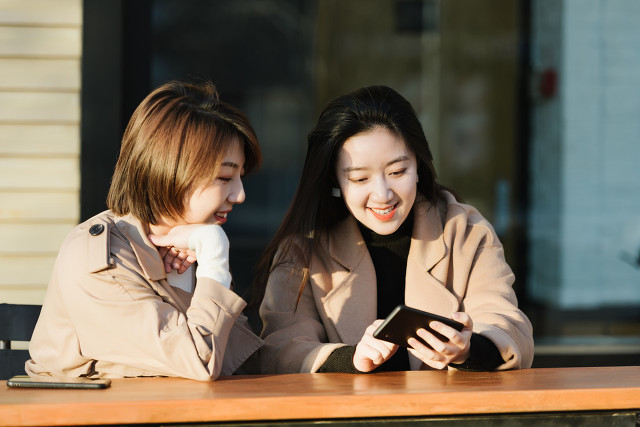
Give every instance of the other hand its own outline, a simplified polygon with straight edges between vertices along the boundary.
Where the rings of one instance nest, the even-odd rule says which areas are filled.
[[[188,246],[189,238],[194,230],[202,226],[202,224],[195,224],[193,225],[181,225],[173,228],[165,235],[159,235],[149,234],[148,237],[156,247],[163,261],[166,273],[170,273],[172,270],[176,270],[179,275],[183,273],[197,260],[195,251],[190,250]]]
[[[470,355],[470,339],[472,335],[473,323],[469,315],[463,312],[453,313],[452,318],[464,325],[462,331],[459,331],[438,321],[433,321],[429,324],[431,328],[448,338],[448,342],[443,342],[434,335],[425,329],[418,329],[417,335],[433,348],[430,348],[418,339],[412,337],[408,339],[409,350],[413,355],[429,366],[436,369],[443,369],[450,363],[461,363],[467,360]]]

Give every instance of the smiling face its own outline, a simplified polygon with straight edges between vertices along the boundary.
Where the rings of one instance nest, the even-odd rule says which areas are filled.
[[[242,179],[244,172],[245,157],[242,144],[236,140],[225,153],[216,176],[211,182],[199,187],[189,195],[186,201],[184,214],[180,220],[172,221],[163,217],[159,224],[150,225],[150,230],[155,234],[166,234],[171,228],[179,225],[200,224],[217,224],[221,225],[227,222],[228,216],[232,209],[233,205],[243,203],[245,199],[245,194]]]
[[[243,203],[245,199],[245,194],[242,182],[245,158],[242,144],[237,140],[227,151],[224,156],[218,172],[213,182],[198,188],[191,194],[185,207],[184,224],[224,224],[227,220],[227,215],[231,212],[233,205]]]
[[[403,140],[385,128],[377,127],[370,131],[359,134],[347,139],[338,153],[336,167],[337,178],[346,207],[356,219],[368,228],[381,235],[387,235],[396,231],[408,216],[416,199],[417,189],[417,164],[415,156],[408,148]]]

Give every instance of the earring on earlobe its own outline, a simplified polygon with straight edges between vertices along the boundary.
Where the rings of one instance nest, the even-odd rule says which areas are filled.
[[[334,186],[331,190],[331,194],[333,197],[340,198],[341,196],[341,192],[339,188],[335,187]]]

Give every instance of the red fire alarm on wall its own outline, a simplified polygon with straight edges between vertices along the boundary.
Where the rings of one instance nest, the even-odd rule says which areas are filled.
[[[553,98],[557,92],[558,78],[556,70],[551,68],[547,68],[542,71],[539,75],[538,88],[539,94],[542,98],[547,99]]]

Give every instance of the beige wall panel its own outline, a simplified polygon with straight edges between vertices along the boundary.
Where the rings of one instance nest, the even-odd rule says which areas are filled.
[[[80,92],[81,84],[82,0],[0,0],[0,243],[0,302],[35,304],[43,304],[46,288],[59,248],[67,234],[77,225],[79,214]]]
[[[27,255],[52,255],[57,253],[65,237],[76,226],[73,224],[4,224],[0,223],[0,242],[2,242],[2,246],[0,246],[0,256]]]
[[[12,155],[21,154],[32,155],[36,154],[43,155],[51,154],[60,155],[78,155],[80,151],[80,130],[78,125],[0,125],[0,155]]]
[[[0,256],[0,269],[3,273],[0,277],[0,289],[5,288],[16,288],[33,290],[43,288],[48,282],[51,275],[57,254],[50,256],[19,257],[11,256]]]
[[[46,291],[46,287],[36,289],[32,288],[23,288],[19,287],[15,288],[4,288],[0,287],[0,302],[6,303],[23,304],[35,304],[40,305],[43,303]]]
[[[30,59],[0,58],[0,90],[61,90],[79,90],[81,83],[81,67],[79,59]]]
[[[10,26],[4,27],[0,26],[0,56],[8,56],[23,57],[34,56],[57,57],[80,57],[81,53],[81,28],[62,28],[48,27],[44,28],[34,27],[14,27]]]
[[[0,23],[25,24],[71,25],[80,25],[82,21],[82,0],[0,0]]]
[[[51,93],[11,92],[0,92],[0,121],[11,122],[44,121],[45,122],[56,121],[69,122],[78,122],[80,118],[80,98],[77,93]]]
[[[80,179],[79,160],[75,158],[28,159],[14,158],[0,158],[0,191],[4,190],[25,189],[23,190],[40,189],[78,190]]]
[[[74,223],[78,222],[80,209],[79,202],[79,197],[77,192],[50,192],[46,193],[28,192],[0,192],[0,221],[4,222],[13,221],[42,221]]]

